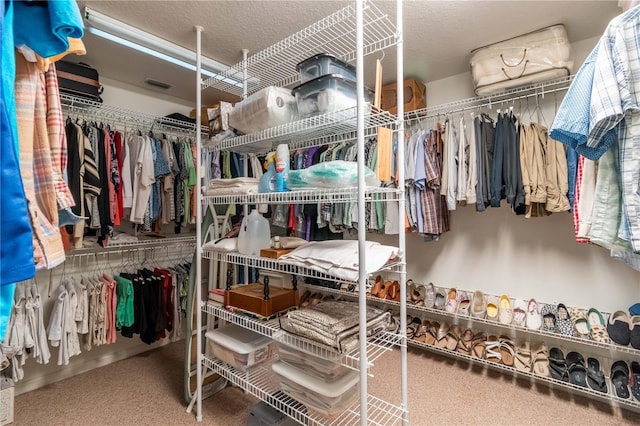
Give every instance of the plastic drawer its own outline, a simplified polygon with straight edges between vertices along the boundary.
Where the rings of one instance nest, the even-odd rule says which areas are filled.
[[[299,72],[303,83],[314,79],[323,75],[330,74],[342,75],[344,77],[349,80],[356,81],[356,68],[353,66],[332,55],[325,53],[319,53],[298,63],[296,67],[297,71]]]
[[[209,331],[205,334],[210,349],[214,356],[224,362],[240,370],[245,371],[252,366],[273,360],[277,353],[277,344],[271,339],[234,324]]]
[[[339,74],[328,74],[316,78],[300,85],[294,88],[292,92],[295,97],[299,114],[301,118],[305,118],[317,115],[334,112],[354,107],[357,105],[357,93],[356,82],[350,80]],[[365,88],[365,101],[370,103],[373,97],[373,92]]]

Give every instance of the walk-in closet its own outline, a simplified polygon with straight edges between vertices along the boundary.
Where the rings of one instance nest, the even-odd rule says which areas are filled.
[[[640,418],[640,145],[637,135],[640,76],[640,5],[636,0],[483,2],[376,0],[122,1],[61,0],[48,2],[0,1],[2,40],[0,197],[0,424],[422,425],[431,424],[639,424]]]

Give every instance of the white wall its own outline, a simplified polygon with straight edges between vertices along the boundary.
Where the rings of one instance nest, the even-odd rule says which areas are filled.
[[[542,302],[562,302],[570,306],[595,307],[602,311],[627,310],[630,305],[640,300],[640,273],[610,257],[608,251],[595,245],[578,244],[574,241],[572,220],[570,213],[556,213],[548,217],[527,219],[514,215],[503,199],[502,208],[491,208],[478,214],[473,206],[460,207],[451,214],[451,231],[442,235],[440,241],[426,242],[417,234],[407,235],[407,276],[417,282],[433,282],[435,286],[452,287],[473,291],[479,289],[486,293],[497,295],[506,294],[515,298],[534,298]],[[469,72],[426,84],[428,107],[474,96],[472,80]],[[575,43],[572,48],[576,71],[598,41],[598,37]],[[554,117],[555,98],[547,95],[542,106],[545,119],[550,127]],[[390,244],[395,244],[395,238],[372,236],[368,237]],[[558,103],[563,98],[559,94]]]

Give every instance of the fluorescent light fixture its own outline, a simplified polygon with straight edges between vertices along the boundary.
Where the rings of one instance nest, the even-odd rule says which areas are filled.
[[[196,53],[183,47],[129,25],[89,8],[85,7],[84,19],[87,26],[87,31],[95,35],[171,63],[196,72]],[[218,74],[228,69],[226,65],[209,58],[201,57],[201,73],[206,76],[216,78],[226,83],[242,88],[243,82],[225,77]]]

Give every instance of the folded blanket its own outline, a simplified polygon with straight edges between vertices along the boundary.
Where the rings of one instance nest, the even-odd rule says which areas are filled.
[[[349,301],[326,301],[304,309],[293,311],[280,318],[280,325],[283,330],[315,341],[329,346],[342,353],[351,352],[358,344],[359,322],[359,307],[357,303]],[[367,307],[366,317],[367,321],[367,335],[372,336],[386,329],[391,319],[391,314],[372,307]]]
[[[358,281],[359,275],[358,240],[329,240],[327,241],[309,242],[280,257],[278,261],[287,264],[304,267],[348,281]],[[366,241],[366,262],[365,269],[368,274],[378,271],[391,260],[396,259],[400,253],[397,247],[388,246],[379,244],[381,243]]]

